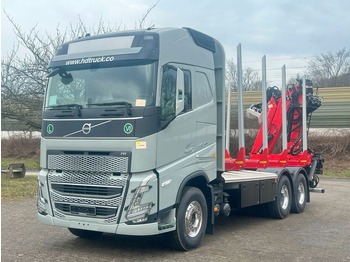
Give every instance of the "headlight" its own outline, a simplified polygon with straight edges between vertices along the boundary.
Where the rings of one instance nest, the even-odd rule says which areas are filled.
[[[142,180],[142,181],[139,186],[135,189],[130,192],[134,193],[134,194],[129,206],[128,206],[126,214],[126,219],[133,222],[134,223],[138,223],[146,221],[148,217],[149,213],[151,209],[154,205],[154,203],[150,202],[149,203],[141,204],[141,201],[145,192],[147,192],[153,187],[149,185],[147,185],[150,180],[153,176],[154,175],[149,175],[149,176]]]

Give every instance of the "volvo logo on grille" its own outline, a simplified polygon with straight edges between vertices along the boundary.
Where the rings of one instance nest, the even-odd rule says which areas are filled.
[[[82,132],[85,134],[89,134],[91,130],[91,123],[85,123],[82,127]]]

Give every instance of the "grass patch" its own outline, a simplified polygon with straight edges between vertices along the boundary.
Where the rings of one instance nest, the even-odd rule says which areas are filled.
[[[346,158],[342,158],[344,159],[325,159],[323,174],[318,176],[320,176],[320,178],[346,178],[350,179],[350,159]]]
[[[325,173],[321,175],[317,175],[322,179],[322,178],[326,178],[343,179],[350,179],[350,170],[346,170],[342,172],[336,172],[333,170],[327,170],[323,172]]]
[[[37,196],[37,176],[27,176],[23,178],[11,179],[6,179],[2,178],[1,181],[1,199],[4,200],[10,200],[22,198],[33,198]]]
[[[2,158],[1,161],[1,165],[2,167],[6,167],[10,164],[17,163],[24,163],[25,165],[26,170],[40,170],[40,160],[37,158],[22,159],[8,158]]]

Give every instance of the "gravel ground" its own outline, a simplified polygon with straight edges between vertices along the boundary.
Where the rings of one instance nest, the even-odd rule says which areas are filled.
[[[311,201],[302,214],[290,214],[286,220],[275,220],[265,217],[258,208],[245,210],[231,214],[229,218],[219,217],[215,223],[215,235],[206,235],[202,245],[193,251],[185,252],[174,251],[166,246],[162,237],[132,237],[104,234],[99,238],[92,240],[81,239],[70,234],[67,229],[63,228],[41,225],[37,222],[36,213],[36,199],[29,199],[10,201],[2,201],[1,247],[2,261],[147,261],[274,261],[350,261],[350,180],[329,180],[323,179],[318,186],[326,188],[326,194],[311,193]]]

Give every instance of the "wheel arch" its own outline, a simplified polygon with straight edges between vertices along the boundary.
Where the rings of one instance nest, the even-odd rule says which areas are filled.
[[[286,168],[268,168],[264,169],[259,169],[256,171],[267,172],[275,173],[277,176],[278,181],[280,180],[282,176],[286,176],[290,182],[291,186],[292,194],[294,194],[293,185],[293,180],[291,172]],[[276,185],[276,197],[278,192],[278,187]]]
[[[205,172],[201,171],[196,171],[185,178],[180,185],[178,191],[176,198],[175,206],[178,207],[179,203],[180,203],[184,188],[188,186],[197,188],[202,191],[206,200],[208,209],[208,221],[207,226],[206,233],[213,234],[214,215],[213,210],[214,196],[213,189],[211,185],[209,185],[209,181],[208,177]]]
[[[265,172],[272,172],[276,174],[277,176],[278,182],[276,186],[276,190],[275,192],[276,196],[274,201],[272,202],[267,203],[267,208],[268,212],[271,217],[279,219],[283,219],[287,217],[290,212],[292,202],[292,198],[291,197],[293,194],[292,178],[290,173],[287,169],[281,168],[270,168],[265,170]],[[288,181],[289,186],[288,190],[292,191],[289,194],[289,200],[287,207],[282,207],[282,205],[281,200],[282,200],[284,206],[284,196],[282,196],[281,188],[282,188],[283,183],[287,184]]]

